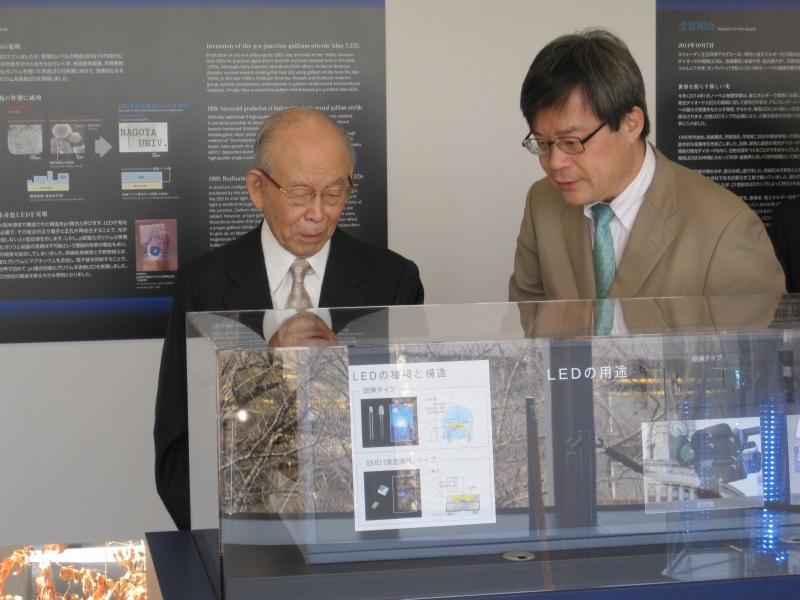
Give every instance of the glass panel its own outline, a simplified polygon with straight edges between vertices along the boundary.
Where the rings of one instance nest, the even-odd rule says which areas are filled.
[[[800,498],[800,429],[794,397],[800,298],[751,296],[731,298],[691,298],[556,302],[191,314],[189,320],[190,429],[193,518],[219,529],[226,598],[250,598],[268,592],[281,597],[372,598],[446,596],[784,574],[795,570]]]

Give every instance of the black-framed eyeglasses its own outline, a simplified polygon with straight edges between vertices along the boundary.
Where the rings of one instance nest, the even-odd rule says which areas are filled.
[[[318,195],[324,205],[332,207],[344,202],[349,196],[354,187],[350,176],[348,176],[348,186],[330,186],[318,191],[308,186],[299,185],[297,186],[285,187],[278,183],[271,175],[261,168],[256,167],[284,196],[292,205],[299,207],[305,207],[310,205]]]
[[[552,146],[556,146],[562,152],[573,155],[585,152],[585,144],[605,126],[608,122],[603,122],[594,130],[583,138],[568,136],[559,137],[552,140],[535,136],[532,130],[523,140],[522,144],[528,151],[537,156],[546,156],[550,154]]]

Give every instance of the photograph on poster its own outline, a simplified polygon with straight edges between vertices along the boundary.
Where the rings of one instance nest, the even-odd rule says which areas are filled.
[[[420,472],[417,468],[404,470],[370,471],[364,473],[364,483],[366,514],[366,520],[409,518],[418,518],[422,516],[421,507],[421,495]]]
[[[86,124],[73,124],[61,122],[62,123],[54,123],[51,128],[50,149],[50,154],[59,157],[63,155],[73,155],[77,158],[83,158],[86,148],[85,144],[86,130]]]
[[[177,223],[175,219],[161,219],[159,220],[135,220],[135,233],[137,246],[136,271],[177,271],[178,260],[177,251]]]
[[[760,424],[759,417],[743,418],[648,422],[642,424],[642,437],[645,496],[645,505],[648,512],[699,510],[759,506],[763,505],[762,486],[762,462]]]
[[[119,153],[152,153],[167,152],[169,148],[168,123],[163,122],[119,123],[118,127],[119,135]]]
[[[417,430],[417,399],[413,397],[402,397],[398,398],[366,398],[361,400],[362,423],[366,424],[362,429],[362,443],[365,448],[376,447],[385,447],[401,445],[413,445],[418,443]]]

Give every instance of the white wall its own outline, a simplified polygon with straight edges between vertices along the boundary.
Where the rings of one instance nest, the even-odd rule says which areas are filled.
[[[655,63],[655,5],[654,1],[612,0],[561,0],[554,2],[527,0],[388,0],[386,9],[387,39],[389,242],[393,249],[416,260],[421,270],[427,303],[505,301],[526,189],[543,174],[536,159],[519,145],[528,131],[518,107],[520,87],[531,61],[540,48],[556,36],[590,26],[603,26],[623,37],[638,60],[647,83],[649,111],[654,115]]]
[[[2,425],[0,437],[0,466],[2,497],[0,515],[0,546],[28,543],[65,542],[141,538],[145,530],[164,530],[173,525],[155,493],[153,478],[152,422],[153,403],[161,340],[133,341],[0,345],[0,381],[2,385]]]
[[[541,175],[536,159],[519,146],[527,130],[517,107],[520,84],[535,53],[554,36],[590,26],[606,26],[626,40],[640,63],[649,92],[648,105],[654,116],[655,0],[561,0],[555,3],[542,0],[386,0],[388,126],[389,243],[392,248],[414,259],[420,267],[429,303],[504,301],[526,188]],[[0,514],[0,545],[131,537],[172,526],[155,492],[153,480],[152,419],[160,340],[119,342],[0,345],[0,378],[3,404],[0,449],[3,498]]]

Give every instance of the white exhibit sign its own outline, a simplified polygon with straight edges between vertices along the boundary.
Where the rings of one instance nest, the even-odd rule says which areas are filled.
[[[496,522],[494,482],[489,361],[484,360],[443,362],[361,365],[349,367],[355,522],[356,531],[396,529],[486,523]]]

